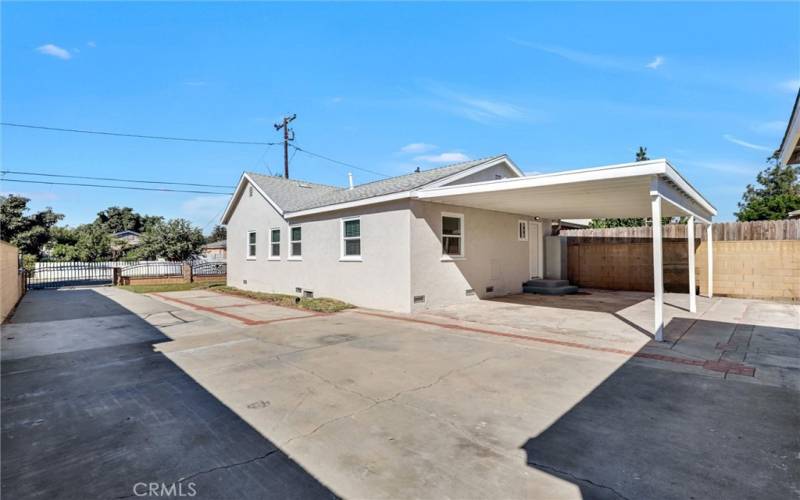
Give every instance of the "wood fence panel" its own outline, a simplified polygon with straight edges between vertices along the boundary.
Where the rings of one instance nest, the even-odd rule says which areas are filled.
[[[785,220],[741,222],[713,223],[713,236],[716,241],[787,240],[800,240],[800,219]],[[646,226],[644,227],[630,227],[591,229],[561,230],[560,235],[570,237],[595,238],[652,238],[652,227]],[[662,238],[687,238],[686,224],[669,224],[662,227]],[[695,224],[695,237],[701,240],[706,240],[706,231],[703,224]]]
[[[800,220],[767,221],[722,223],[713,225],[714,249],[714,282],[715,294],[728,296],[792,300],[800,300]],[[621,290],[652,291],[652,227],[571,230],[562,231],[561,236],[567,236],[568,280],[581,287]],[[666,290],[684,293],[688,290],[688,252],[686,225],[664,225],[663,237],[664,285]],[[697,283],[702,294],[706,292],[707,284],[706,229],[699,223],[696,228],[696,260]]]

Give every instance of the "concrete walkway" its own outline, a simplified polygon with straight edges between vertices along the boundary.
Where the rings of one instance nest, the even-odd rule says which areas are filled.
[[[101,470],[110,483],[137,476],[142,465],[128,454],[155,447],[160,458],[177,470],[186,465],[170,463],[185,455],[231,465],[209,474],[217,481],[201,490],[198,498],[228,498],[220,488],[248,476],[238,492],[269,497],[269,480],[281,478],[292,493],[316,496],[332,493],[349,498],[669,498],[791,498],[800,487],[799,393],[794,383],[798,371],[779,359],[781,377],[758,377],[774,355],[798,359],[800,307],[791,305],[718,299],[703,304],[699,317],[683,318],[677,295],[671,342],[654,345],[638,323],[649,303],[640,297],[580,296],[579,301],[542,304],[521,296],[411,316],[361,310],[320,316],[205,292],[180,292],[147,297],[107,288],[93,291],[126,310],[131,324],[142,324],[157,331],[155,360],[184,372],[187,385],[197,391],[171,392],[172,405],[190,406],[194,398],[210,398],[249,424],[246,432],[235,425],[218,427],[213,412],[184,424],[166,417],[160,429],[159,446],[144,443],[146,431],[105,448],[87,426],[66,429],[35,426],[25,438],[80,445],[74,451],[61,444],[56,464],[42,459],[38,449],[18,444],[8,456],[7,438],[38,419],[48,422],[53,412],[47,397],[78,384],[80,363],[69,361],[73,377],[25,380],[44,361],[33,362],[3,377],[4,399],[7,384],[20,395],[3,404],[3,494],[38,487],[46,491],[51,473],[73,494],[92,479],[82,470]],[[274,443],[295,484],[260,460],[256,472],[229,460],[222,441],[237,449],[246,441]],[[160,371],[111,369],[125,365],[125,343],[109,348],[105,377],[139,388],[163,379]],[[73,402],[74,422],[92,418],[110,422],[103,430],[111,436],[131,406],[113,413],[104,406]],[[36,360],[42,343],[27,341],[9,349],[10,358]],[[753,377],[705,365],[721,359],[756,368]],[[29,323],[12,334],[3,329],[4,346],[37,334],[36,324]],[[192,430],[206,420],[207,439],[221,448],[209,450]],[[106,398],[102,385],[88,377],[83,392]],[[38,402],[34,415],[16,416],[26,399]],[[106,467],[100,458],[81,458],[87,448],[102,458],[120,457]],[[21,306],[22,317],[37,318],[32,302]],[[138,406],[162,415],[143,397]],[[111,329],[97,329],[94,335],[100,343]],[[111,489],[92,486],[87,498]],[[171,435],[183,436],[183,424],[194,438],[166,438]],[[64,339],[62,350],[74,344]],[[66,300],[57,294],[47,300]],[[73,460],[85,467],[69,467]]]
[[[333,497],[332,493],[157,350],[153,348],[169,339],[144,318],[171,318],[174,323],[183,324],[180,315],[156,300],[111,288],[31,291],[25,296],[11,322],[2,328],[2,498],[92,499],[127,498],[149,490],[151,483],[172,493],[197,491],[197,498],[286,498]]]

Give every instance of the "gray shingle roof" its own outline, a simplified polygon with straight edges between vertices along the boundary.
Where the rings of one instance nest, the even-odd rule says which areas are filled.
[[[408,174],[358,185],[351,189],[312,183],[253,173],[247,173],[268,196],[286,212],[305,210],[354,201],[416,189],[469,169],[482,163],[501,157],[495,156]]]

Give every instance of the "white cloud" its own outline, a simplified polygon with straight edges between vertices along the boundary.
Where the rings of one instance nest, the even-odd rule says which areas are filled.
[[[663,57],[661,56],[656,56],[651,62],[646,65],[647,68],[652,69],[658,69],[665,61]]]
[[[788,123],[778,120],[774,120],[776,121],[771,121],[755,123],[751,127],[752,130],[758,133],[769,134],[783,133],[786,129]]]
[[[330,99],[330,102],[334,104],[338,104],[342,102],[344,99],[343,97],[339,96],[335,96]]]
[[[183,82],[184,85],[189,86],[206,86],[207,82],[200,80],[189,80],[191,81],[187,81]]]
[[[774,150],[770,148],[765,146],[755,144],[741,140],[733,136],[728,134],[724,134],[723,138],[729,142],[747,148],[761,151],[765,151],[770,152]]]
[[[417,154],[426,152],[431,151],[437,148],[437,146],[432,144],[422,143],[410,143],[399,149],[403,153],[413,153]]]
[[[511,39],[512,43],[555,55],[575,63],[583,65],[603,68],[622,69],[627,69],[628,65],[623,61],[616,57],[599,54],[580,51],[560,46],[542,44],[515,39]]]
[[[67,50],[63,48],[53,44],[46,44],[36,48],[37,51],[42,54],[51,56],[66,60],[70,59],[72,57],[71,53]]]
[[[422,161],[430,163],[456,163],[466,161],[470,159],[467,155],[459,152],[446,152],[434,155],[423,155],[415,157],[414,160],[418,161]]]
[[[792,79],[780,82],[777,85],[778,89],[789,92],[796,93],[800,87],[800,79]]]
[[[526,114],[522,108],[508,102],[470,95],[452,90],[440,84],[433,84],[426,87],[432,93],[445,101],[435,104],[450,112],[479,123],[489,123],[501,120],[511,120],[524,118]]]
[[[677,164],[682,164],[701,168],[727,174],[745,175],[752,176],[756,175],[764,167],[760,165],[744,163],[738,160],[690,160],[679,160]]]
[[[96,42],[94,41],[89,41],[85,44],[89,47],[92,48],[96,48]]]

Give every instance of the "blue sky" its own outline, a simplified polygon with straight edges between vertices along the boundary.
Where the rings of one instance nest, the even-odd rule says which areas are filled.
[[[268,141],[280,139],[271,125],[286,113],[296,113],[296,144],[309,150],[392,176],[453,161],[508,153],[525,172],[545,172],[631,161],[639,144],[647,147],[651,157],[666,157],[719,208],[721,220],[731,220],[744,187],[765,164],[764,159],[779,145],[800,81],[800,4],[728,3],[433,4],[127,3],[4,3],[2,14],[2,121],[62,127],[163,135]],[[2,161],[4,169],[234,185],[242,171],[280,171],[283,150],[273,147],[166,142],[2,128]],[[3,183],[2,192],[25,193],[34,208],[53,206],[72,225],[91,221],[97,212],[111,205],[127,205],[143,213],[187,218],[208,230],[227,200],[225,196],[159,193]],[[348,169],[298,152],[291,164],[292,177],[345,186]],[[358,183],[378,179],[374,175],[352,169]]]

